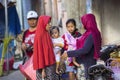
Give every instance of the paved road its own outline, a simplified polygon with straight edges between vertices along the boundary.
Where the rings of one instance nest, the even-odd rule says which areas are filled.
[[[6,76],[0,77],[0,80],[25,80],[25,78],[18,69],[17,71],[15,71]],[[63,75],[64,80],[68,80],[67,77],[69,76],[66,74]]]
[[[19,70],[17,71],[15,71],[6,76],[0,77],[0,80],[25,80],[25,78],[21,73]]]

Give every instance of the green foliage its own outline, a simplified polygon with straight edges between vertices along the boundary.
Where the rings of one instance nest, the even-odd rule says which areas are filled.
[[[0,76],[4,75],[3,74],[3,67],[5,55],[6,55],[8,46],[12,38],[11,36],[7,36],[9,37],[5,37],[3,41],[3,43],[2,56],[0,62]]]

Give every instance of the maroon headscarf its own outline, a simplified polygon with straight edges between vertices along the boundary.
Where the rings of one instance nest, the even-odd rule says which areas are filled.
[[[34,43],[33,59],[33,66],[35,70],[40,69],[42,69],[46,67],[47,66],[49,66],[55,63],[55,58],[53,50],[53,46],[49,33],[46,29],[46,25],[48,24],[51,19],[51,17],[49,16],[40,16],[38,20],[38,22],[35,36]]]
[[[82,16],[81,20],[84,27],[86,31],[81,37],[78,41],[77,39],[77,49],[82,48],[87,37],[88,37],[91,33],[93,38],[94,44],[94,59],[98,59],[99,57],[101,46],[101,39],[102,41],[101,36],[99,30],[98,30],[95,18],[96,17],[92,14],[84,14],[86,15]]]

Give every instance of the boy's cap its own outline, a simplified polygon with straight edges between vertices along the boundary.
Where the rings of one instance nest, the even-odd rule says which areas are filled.
[[[33,11],[29,11],[27,14],[27,19],[34,18],[38,18],[38,16],[37,12]]]

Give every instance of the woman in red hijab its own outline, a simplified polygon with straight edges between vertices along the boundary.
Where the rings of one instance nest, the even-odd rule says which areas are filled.
[[[58,78],[55,72],[55,66],[56,68],[55,63],[55,57],[53,51],[53,47],[51,39],[49,34],[49,30],[51,26],[50,21],[51,23],[51,17],[47,16],[40,16],[38,20],[38,21],[35,37],[34,42],[34,46],[33,61],[33,67],[36,71],[37,69],[37,80],[45,79],[46,80],[46,79],[49,80],[59,80],[56,78]]]
[[[84,28],[86,30],[84,34],[78,39],[76,44],[77,48],[76,50],[65,52],[64,53],[62,56],[62,58],[66,59],[66,57],[74,57],[78,58],[76,59],[77,61],[80,65],[80,67],[82,63],[83,64],[85,69],[82,71],[85,73],[85,77],[88,78],[88,74],[87,71],[89,67],[97,63],[96,62],[96,61],[99,57],[101,46],[101,36],[99,30],[98,30],[95,18],[96,17],[92,14],[84,14],[86,15],[82,16],[81,20]]]

